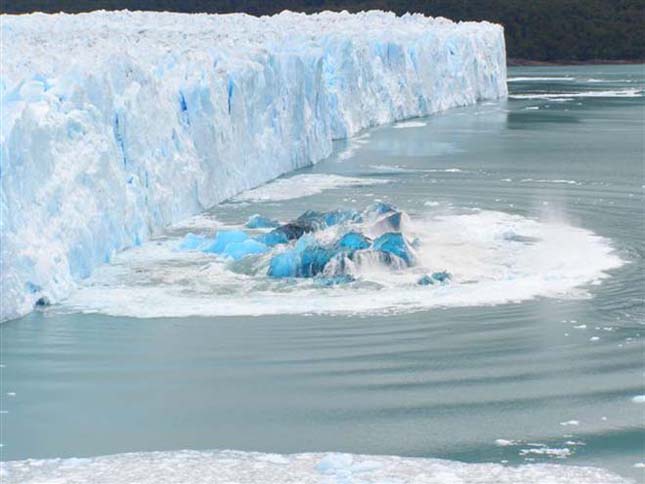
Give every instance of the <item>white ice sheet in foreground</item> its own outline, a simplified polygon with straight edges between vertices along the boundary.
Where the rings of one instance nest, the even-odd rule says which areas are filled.
[[[293,484],[335,483],[342,484],[535,484],[624,484],[631,482],[605,470],[596,468],[543,464],[525,465],[513,467],[496,464],[469,464],[447,460],[327,453],[308,453],[287,455],[232,451],[177,451],[163,452],[132,453],[82,459],[29,460],[2,463],[3,484],[49,484],[68,483],[119,484],[123,483],[152,484],[170,483],[177,484],[227,483],[246,484]]]

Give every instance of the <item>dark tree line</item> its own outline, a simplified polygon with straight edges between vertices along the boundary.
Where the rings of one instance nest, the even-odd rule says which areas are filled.
[[[222,13],[245,12],[255,15],[273,14],[286,9],[295,11],[314,12],[322,10],[347,10],[353,12],[372,9],[392,10],[398,14],[418,12],[435,16],[443,16],[456,20],[488,20],[500,23],[505,26],[508,57],[545,61],[611,59],[640,60],[645,59],[645,0],[274,0],[24,0],[0,0],[0,10],[4,13],[22,13],[35,11],[54,12],[64,11],[71,13],[101,9],[112,10],[116,9]]]

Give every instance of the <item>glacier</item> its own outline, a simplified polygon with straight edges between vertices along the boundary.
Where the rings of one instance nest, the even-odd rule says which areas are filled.
[[[62,300],[98,265],[109,261],[117,251],[138,245],[178,221],[287,172],[317,162],[332,153],[332,140],[353,136],[362,129],[507,95],[503,27],[488,23],[455,23],[446,19],[381,12],[300,14],[291,12],[260,18],[243,14],[221,15],[99,11],[75,15],[59,14],[1,15],[0,32],[3,47],[0,84],[1,119],[0,136],[0,321],[26,315],[36,305]]]

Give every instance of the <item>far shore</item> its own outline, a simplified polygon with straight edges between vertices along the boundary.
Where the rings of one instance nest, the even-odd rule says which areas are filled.
[[[645,64],[645,59],[625,59],[621,60],[603,59],[575,60],[562,60],[544,61],[516,58],[507,58],[507,66],[559,66],[594,65],[626,65]]]

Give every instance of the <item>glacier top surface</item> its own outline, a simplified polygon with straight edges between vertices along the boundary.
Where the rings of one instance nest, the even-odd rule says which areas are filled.
[[[0,27],[3,43],[13,46],[3,52],[3,90],[24,77],[37,73],[46,77],[62,70],[69,71],[70,64],[85,63],[115,62],[114,53],[138,57],[139,62],[157,66],[161,57],[179,54],[199,60],[200,52],[209,57],[214,52],[219,62],[247,62],[277,50],[287,52],[293,49],[304,51],[320,49],[327,40],[337,40],[340,36],[344,41],[364,43],[380,38],[392,42],[415,42],[427,35],[474,32],[484,29],[501,29],[500,26],[484,22],[455,22],[441,17],[435,18],[417,14],[398,17],[391,12],[375,11],[362,12],[357,14],[326,12],[310,15],[286,11],[274,16],[257,17],[245,14],[185,14],[162,12],[99,11],[83,14],[56,14],[2,15]],[[218,69],[225,70],[231,65],[219,65]]]

